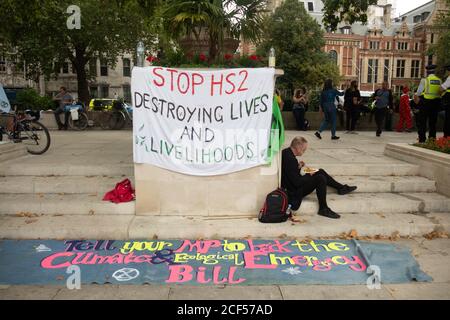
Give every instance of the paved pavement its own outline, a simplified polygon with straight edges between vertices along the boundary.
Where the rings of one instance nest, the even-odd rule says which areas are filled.
[[[50,286],[0,286],[0,299],[218,299],[227,300],[250,299],[419,299],[450,299],[450,239],[427,240],[422,237],[408,240],[399,240],[400,244],[405,245],[411,248],[422,269],[434,279],[432,283],[418,283],[382,285],[381,290],[370,290],[365,286],[261,286],[212,287],[162,286],[145,285],[139,286],[93,285],[83,286],[81,290],[69,290],[65,288]],[[41,156],[27,155],[16,160],[2,163],[0,171],[13,165],[19,163],[23,170],[37,170],[43,168],[51,168],[52,163],[63,163],[72,168],[86,168],[93,164],[98,165],[100,160],[105,168],[109,166],[122,166],[132,168],[132,135],[130,131],[107,131],[61,132],[53,131],[52,136],[52,145],[49,151]],[[286,138],[286,145],[296,135],[304,135],[310,142],[310,148],[303,160],[308,163],[320,162],[323,166],[339,163],[357,165],[367,163],[402,163],[382,155],[386,142],[415,142],[417,134],[388,132],[377,138],[374,132],[361,132],[357,135],[349,135],[341,133],[341,141],[331,141],[329,132],[322,133],[323,140],[319,141],[313,136],[313,132],[300,133],[288,130]]]
[[[339,299],[351,300],[356,299],[380,299],[387,300],[410,299],[425,299],[429,300],[450,299],[450,239],[439,239],[429,240],[422,238],[400,240],[395,243],[409,247],[423,270],[433,278],[433,282],[425,283],[391,284],[381,285],[381,289],[375,289],[371,290],[362,285],[341,286],[321,285],[263,286],[206,286],[200,287],[177,285],[179,286],[133,285],[83,285],[79,291],[55,286],[0,286],[0,299],[14,299],[73,300],[93,299],[97,300],[106,299],[120,300],[125,299],[192,300],[202,299],[209,300],[243,300],[247,299],[266,300]]]

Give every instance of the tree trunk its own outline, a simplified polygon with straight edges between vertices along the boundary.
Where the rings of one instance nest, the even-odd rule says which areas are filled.
[[[78,95],[78,99],[82,102],[87,106],[88,106],[90,99],[89,88],[87,79],[87,75],[85,67],[86,67],[87,61],[85,57],[85,50],[76,48],[76,54],[75,59],[73,62],[77,73]]]
[[[210,33],[209,36],[209,59],[211,62],[215,62],[218,54],[218,39],[216,35]]]

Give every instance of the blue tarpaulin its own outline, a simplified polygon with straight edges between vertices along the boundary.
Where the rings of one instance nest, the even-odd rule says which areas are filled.
[[[394,244],[363,242],[352,240],[314,240],[303,242],[296,240],[138,240],[123,241],[103,240],[70,240],[66,241],[46,240],[0,240],[0,284],[65,285],[69,278],[79,275],[81,284],[103,283],[122,284],[173,284],[206,285],[224,284],[235,285],[328,284],[345,285],[367,284],[377,278],[383,283],[404,283],[414,281],[433,281],[420,268],[408,249]]]

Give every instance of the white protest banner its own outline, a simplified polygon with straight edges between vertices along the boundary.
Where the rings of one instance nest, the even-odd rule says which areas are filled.
[[[202,176],[218,175],[239,171],[267,163],[267,150],[269,145],[274,85],[274,68],[264,68],[206,70],[178,69],[158,67],[135,68],[132,74],[133,122],[134,162],[149,164],[181,173]]]

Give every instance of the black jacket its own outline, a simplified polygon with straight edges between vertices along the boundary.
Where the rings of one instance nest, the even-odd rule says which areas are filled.
[[[282,150],[282,170],[281,187],[287,189],[288,191],[289,202],[292,206],[293,210],[297,210],[301,203],[301,178],[298,160],[293,153],[290,147]]]

